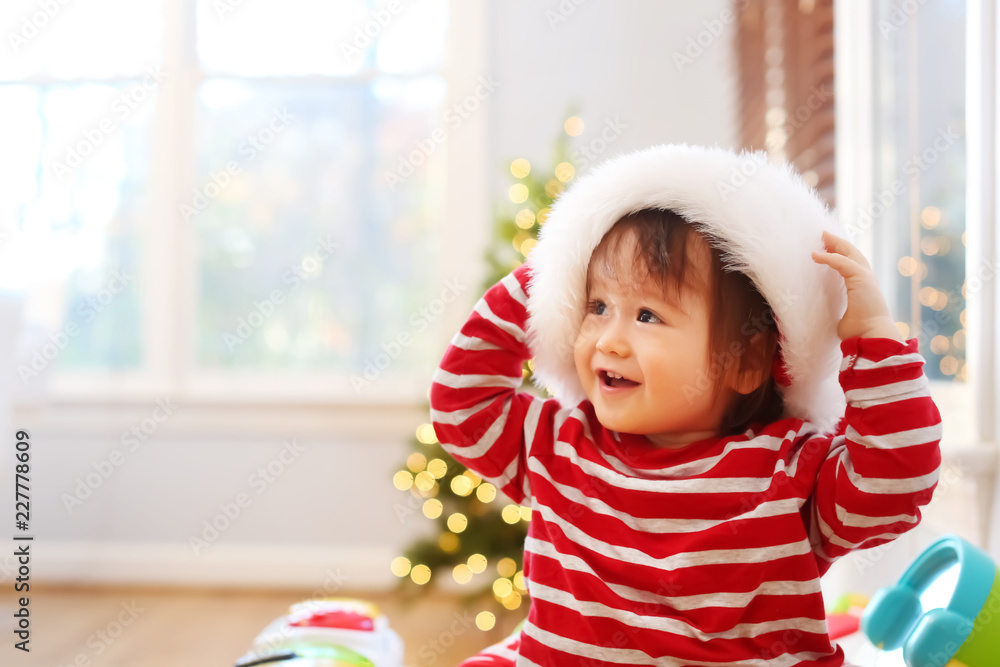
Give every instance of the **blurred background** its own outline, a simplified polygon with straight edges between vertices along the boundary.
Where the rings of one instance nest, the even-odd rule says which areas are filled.
[[[410,665],[451,664],[504,636],[526,612],[519,547],[531,510],[511,505],[441,454],[428,423],[427,394],[433,369],[485,288],[528,256],[551,201],[578,176],[605,159],[653,144],[679,142],[761,150],[793,165],[819,190],[872,261],[903,335],[917,337],[945,424],[942,478],[922,526],[879,553],[852,554],[823,580],[829,599],[890,584],[921,549],[943,532],[954,532],[1000,556],[1000,513],[994,509],[997,398],[996,7],[990,0],[704,0],[324,0],[14,0],[0,15],[0,359],[0,423],[6,444],[0,493],[14,497],[15,432],[30,433],[33,639],[42,655],[7,654],[27,664],[232,664],[266,622],[306,595],[356,595],[379,603],[406,640]],[[117,641],[91,640],[131,600],[146,609]],[[12,548],[2,550],[0,580],[12,587],[18,571]]]

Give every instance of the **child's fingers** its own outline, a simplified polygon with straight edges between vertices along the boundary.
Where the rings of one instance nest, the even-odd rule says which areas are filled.
[[[827,250],[849,258],[864,268],[871,269],[870,265],[861,251],[855,246],[847,240],[832,233],[824,230],[822,236],[823,241]]]
[[[841,254],[830,252],[821,252],[815,251],[811,254],[815,262],[826,264],[840,273],[846,279],[859,274],[862,270],[854,260]]]

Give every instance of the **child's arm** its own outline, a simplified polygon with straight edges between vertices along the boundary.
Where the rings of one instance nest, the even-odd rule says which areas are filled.
[[[825,563],[824,572],[833,560],[853,549],[873,547],[890,541],[917,525],[920,519],[919,507],[929,503],[937,482],[940,459],[939,444],[942,432],[940,413],[932,400],[916,337],[904,342],[893,323],[875,277],[864,255],[845,239],[824,232],[824,242],[830,253],[813,253],[814,261],[831,266],[845,278],[848,306],[838,326],[843,356],[839,379],[848,403],[841,432],[832,441],[819,469],[806,514],[814,550]]]
[[[854,549],[873,547],[890,541],[917,525],[921,517],[919,508],[930,501],[937,481],[940,461],[939,444],[942,432],[940,415],[930,396],[928,380],[923,373],[924,360],[919,353],[916,337],[904,342],[886,337],[858,337],[842,340],[841,347],[844,357],[839,378],[848,403],[841,433],[834,438],[816,476],[807,518],[813,550],[824,562],[823,571],[836,559]]]
[[[543,399],[526,392],[516,392],[522,383],[522,363],[531,357],[526,341],[527,301],[529,270],[526,264],[516,269],[488,290],[475,306],[472,314],[452,340],[434,376],[430,394],[431,417],[436,435],[444,448],[461,463],[496,486],[514,501],[523,504],[531,497],[526,472],[526,454],[532,443],[541,438],[552,438],[554,415],[560,407],[554,399]]]

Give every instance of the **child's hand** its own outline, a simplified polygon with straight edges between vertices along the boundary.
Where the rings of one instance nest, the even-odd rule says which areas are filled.
[[[864,255],[850,241],[823,230],[823,242],[828,252],[812,252],[812,258],[815,262],[829,266],[838,272],[844,278],[847,290],[847,308],[838,325],[838,335],[842,341],[855,336],[889,338],[902,341],[902,336],[892,320],[885,300],[880,290],[876,277]]]

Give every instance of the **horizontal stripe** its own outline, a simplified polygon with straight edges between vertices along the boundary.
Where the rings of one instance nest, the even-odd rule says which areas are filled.
[[[497,328],[513,337],[518,343],[524,343],[525,333],[521,326],[503,319],[493,312],[484,297],[478,301],[474,308],[474,312],[493,325]]]
[[[706,550],[680,553],[660,558],[654,557],[638,549],[609,543],[594,537],[570,522],[556,514],[553,510],[536,499],[533,509],[548,523],[558,526],[572,542],[610,558],[621,561],[624,565],[635,564],[666,570],[671,570],[706,565],[757,563],[768,562],[809,552],[809,544],[798,541],[765,547]]]
[[[508,273],[500,282],[505,288],[510,296],[523,306],[527,306],[528,300],[526,295],[517,279],[513,273]]]
[[[504,348],[477,337],[469,337],[458,331],[449,343],[462,350],[469,351],[503,350]]]
[[[643,604],[654,602],[676,610],[683,611],[717,607],[732,608],[742,608],[748,606],[754,597],[761,595],[782,596],[796,596],[811,595],[822,591],[817,579],[807,581],[764,581],[756,590],[745,592],[728,592],[724,591],[683,596],[671,596],[656,594],[646,590],[608,582],[604,582],[615,594],[624,599]],[[561,566],[567,569],[599,578],[594,570],[582,559],[574,555],[562,554],[552,543],[536,538],[528,537],[525,542],[525,552],[558,560]]]
[[[922,396],[927,394],[928,381],[925,375],[918,376],[918,378],[871,387],[850,389],[845,392],[845,398],[852,407],[868,408],[890,402],[886,399],[900,400],[912,396]]]
[[[853,461],[849,456],[844,456],[841,461],[845,468],[851,483],[859,490],[865,493],[876,494],[910,494],[925,490],[934,486],[939,478],[937,469],[928,474],[906,478],[882,478],[864,477],[855,472]]]
[[[827,630],[825,620],[799,617],[779,619],[755,623],[741,623],[728,630],[720,632],[705,632],[685,621],[667,616],[646,616],[627,610],[619,609],[594,601],[577,599],[571,594],[556,588],[540,584],[536,581],[533,585],[531,595],[533,601],[538,600],[549,602],[588,617],[601,617],[615,620],[630,628],[640,628],[651,631],[669,633],[704,642],[714,639],[751,639],[766,633],[793,629],[812,634],[825,634]]]
[[[580,489],[554,481],[539,459],[529,458],[528,468],[546,480],[567,500],[583,505],[595,512],[617,519],[634,530],[658,534],[701,532],[721,525],[725,525],[734,520],[782,516],[798,513],[802,503],[797,497],[764,502],[741,514],[715,520],[707,519],[650,518],[638,517],[616,510],[600,499],[586,495]]]
[[[596,646],[563,637],[536,627],[531,622],[526,622],[522,630],[534,640],[563,652],[581,657],[628,665],[650,665],[653,658],[644,652],[633,649]],[[785,654],[769,660],[739,658],[737,664],[741,667],[791,667],[803,662],[814,661],[829,655],[812,652],[793,654]],[[666,657],[658,657],[655,663],[658,667],[690,667],[693,661]],[[717,663],[698,660],[697,664],[701,667],[735,667],[732,660]]]
[[[791,430],[783,437],[762,435],[750,440],[728,442],[721,454],[713,456],[694,460],[686,463],[670,466],[669,473],[671,477],[692,476],[707,473],[732,452],[742,450],[779,451],[786,441],[795,436],[795,431]],[[648,475],[655,475],[657,471],[637,470],[613,455],[604,455],[617,471],[625,474],[639,472]]]
[[[522,380],[520,376],[516,377],[491,374],[453,374],[439,367],[432,376],[432,382],[452,389],[483,388],[495,387],[515,389],[520,386]]]
[[[576,466],[584,473],[622,490],[643,491],[657,493],[760,493],[768,489],[772,481],[772,476],[757,478],[736,477],[732,478],[711,477],[687,479],[671,479],[667,485],[662,480],[631,477],[583,458],[578,455],[575,447],[560,438],[555,443],[554,453]],[[781,467],[782,461],[777,461],[776,469]]]
[[[916,523],[918,519],[917,515],[903,514],[882,517],[878,516],[870,516],[851,513],[844,509],[841,505],[837,504],[836,509],[837,518],[844,525],[849,527],[866,528],[876,527],[888,525],[899,522],[912,523]]]
[[[932,425],[880,435],[861,435],[852,425],[847,425],[845,432],[846,437],[852,441],[870,448],[883,449],[894,449],[931,443],[941,440],[942,434],[942,425],[939,423]]]

